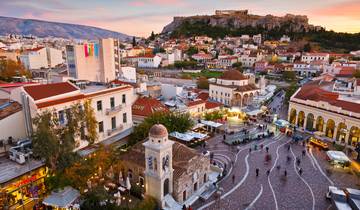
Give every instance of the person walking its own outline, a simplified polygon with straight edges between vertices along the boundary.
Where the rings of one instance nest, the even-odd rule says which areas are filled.
[[[301,176],[303,172],[302,168],[300,168],[299,171],[300,176]]]
[[[296,161],[297,166],[299,166],[301,162],[299,158],[297,158]]]
[[[303,150],[302,153],[303,158],[306,154],[306,150]]]
[[[233,175],[232,178],[232,182],[234,185],[235,179],[235,175]]]
[[[269,152],[269,147],[267,147],[265,148],[267,153]]]
[[[270,169],[268,169],[266,173],[267,175],[268,177],[270,173]]]
[[[182,208],[182,210],[186,210],[187,208],[185,204],[184,204]]]
[[[260,176],[259,175],[259,170],[260,169],[256,168],[256,177]]]
[[[286,178],[287,174],[287,170],[284,171],[284,175]]]
[[[249,149],[249,153],[251,153],[252,149],[250,147]]]

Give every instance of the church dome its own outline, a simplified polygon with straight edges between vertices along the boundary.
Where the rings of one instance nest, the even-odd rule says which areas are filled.
[[[168,132],[165,126],[161,124],[156,124],[152,126],[149,131],[149,135],[150,137],[159,138],[167,137],[168,136]]]
[[[229,71],[225,71],[223,75],[219,78],[221,79],[226,80],[244,80],[248,78],[244,76],[240,71],[236,70],[227,70]]]

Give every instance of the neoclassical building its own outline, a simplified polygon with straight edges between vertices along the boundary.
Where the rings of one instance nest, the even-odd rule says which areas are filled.
[[[248,105],[252,102],[254,96],[259,95],[260,90],[255,84],[251,82],[249,77],[243,75],[240,71],[234,70],[225,71],[221,77],[217,78],[215,83],[210,83],[209,88],[209,98],[214,101],[216,101],[228,106],[235,106],[242,107]]]
[[[306,84],[302,87],[291,97],[288,112],[288,118],[289,122],[301,128],[311,131],[321,131],[328,138],[338,143],[352,148],[356,147],[360,140],[360,83],[352,81],[342,81],[345,89],[343,91],[339,91],[339,81],[327,81],[320,79]]]
[[[145,193],[157,199],[162,208],[172,209],[170,200],[175,200],[180,207],[184,204],[188,205],[192,202],[190,197],[196,193],[200,194],[207,186],[212,185],[209,180],[210,168],[210,158],[183,144],[169,140],[167,128],[160,124],[154,124],[149,131],[149,137],[145,142],[140,142],[132,147],[129,151],[121,156],[129,177],[134,184],[139,183],[144,186]]]

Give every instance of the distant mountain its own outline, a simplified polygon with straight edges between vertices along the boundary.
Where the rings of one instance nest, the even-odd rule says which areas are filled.
[[[49,36],[66,38],[83,39],[110,38],[108,37],[118,38],[122,40],[128,39],[132,38],[130,36],[122,33],[112,31],[90,26],[54,22],[42,21],[43,20],[26,19],[7,17],[0,16],[0,35],[14,34],[29,35],[33,35],[39,37],[45,37]]]

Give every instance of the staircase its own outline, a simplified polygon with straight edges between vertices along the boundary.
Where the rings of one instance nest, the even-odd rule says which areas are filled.
[[[165,204],[165,208],[163,209],[168,210],[182,210],[182,206],[174,200],[174,198],[169,194],[167,194],[164,198]]]

